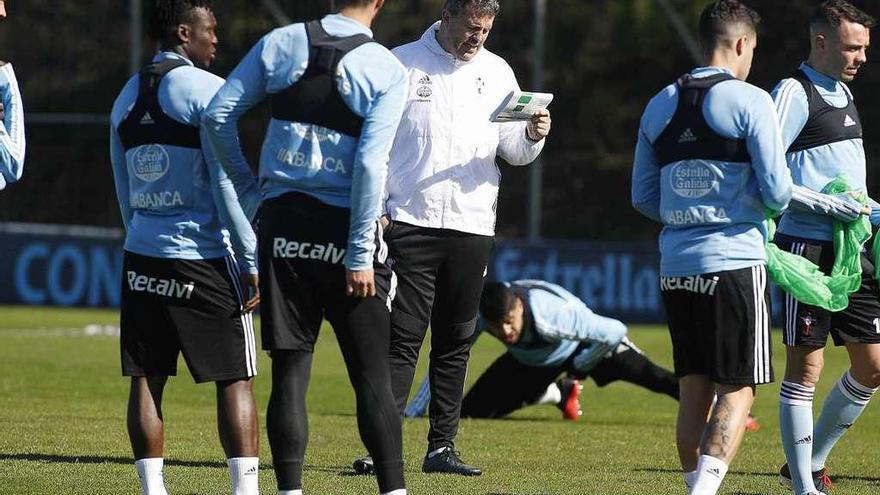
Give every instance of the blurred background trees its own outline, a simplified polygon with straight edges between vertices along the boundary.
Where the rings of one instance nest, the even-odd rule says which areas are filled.
[[[636,214],[629,205],[630,168],[639,119],[644,105],[659,90],[695,64],[657,0],[548,0],[544,88],[554,93],[552,134],[543,155],[542,235],[547,238],[652,241],[659,227]],[[13,62],[23,91],[27,114],[72,113],[105,116],[129,74],[129,3],[121,0],[93,0],[89,3],[32,0],[9,3],[10,19],[0,27],[0,59]],[[8,221],[121,226],[107,151],[108,126],[84,122],[64,125],[30,122],[27,127],[28,155],[23,181],[0,192],[0,221]],[[749,0],[764,19],[750,82],[768,90],[781,78],[789,75],[808,53],[807,19],[819,0]],[[277,25],[277,18],[262,0],[215,0],[215,9],[220,25],[220,52],[213,72],[226,76],[258,38]],[[533,2],[529,0],[502,0],[502,11],[486,46],[512,64],[524,89],[529,89],[533,58],[532,47]],[[417,39],[439,15],[442,0],[390,0],[374,28],[375,38],[390,47]],[[852,85],[865,127],[870,194],[879,197],[880,175],[875,166],[880,148],[880,94],[871,91],[880,84],[880,73],[870,62]],[[498,233],[507,237],[525,236],[528,204],[528,169],[504,166],[498,221]],[[265,107],[258,107],[240,123],[245,151],[255,167],[268,113]],[[285,16],[295,21],[318,17],[330,10],[332,0],[273,0]],[[699,13],[708,0],[667,0],[694,34]],[[854,2],[873,15],[880,15],[880,4],[866,0]],[[145,39],[143,61],[149,57],[152,48]],[[144,11],[151,0],[143,0]]]

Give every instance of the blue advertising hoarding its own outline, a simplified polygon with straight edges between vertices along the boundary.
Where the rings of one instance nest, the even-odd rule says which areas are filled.
[[[541,279],[563,286],[584,301],[596,312],[630,322],[658,322],[665,321],[659,287],[659,256],[654,246],[649,244],[568,242],[558,241],[527,242],[522,241],[497,242],[489,268],[489,277],[496,280]]]
[[[116,229],[104,229],[88,227],[0,223],[0,304],[106,307],[118,307],[121,279],[123,231]],[[629,323],[663,323],[665,319],[659,285],[659,256],[654,244],[543,241],[535,242],[498,240],[488,270],[488,278],[498,280],[541,279],[561,285],[582,299],[596,312],[617,318]],[[774,315],[778,315],[781,304],[774,304]],[[774,302],[780,300],[774,286]]]
[[[6,223],[0,226],[0,304],[67,306],[118,307],[119,300],[122,264],[122,232],[118,230],[84,227]]]

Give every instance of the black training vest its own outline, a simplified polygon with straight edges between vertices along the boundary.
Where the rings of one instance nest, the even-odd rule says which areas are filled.
[[[846,107],[838,108],[828,104],[818,92],[813,83],[801,69],[794,73],[792,77],[800,82],[806,94],[809,107],[808,119],[800,133],[789,148],[787,152],[795,152],[847,140],[862,138],[862,127],[859,115],[855,105],[847,89],[844,89],[848,103]]]
[[[703,78],[693,78],[690,74],[686,74],[677,81],[678,91],[678,103],[677,108],[670,122],[653,143],[653,147],[660,167],[683,160],[698,159],[745,163],[751,161],[744,139],[728,139],[715,132],[704,119],[702,108],[706,95],[713,86],[720,82],[735,79],[725,72]]]
[[[126,151],[145,144],[163,144],[188,148],[201,149],[199,127],[181,123],[168,116],[161,108],[158,97],[158,90],[161,79],[169,72],[177,68],[189,65],[186,61],[178,59],[170,59],[164,61],[152,63],[144,67],[139,74],[139,92],[136,102],[126,118],[119,125],[117,129],[123,146]]]
[[[338,92],[334,76],[340,61],[347,53],[362,45],[373,41],[369,36],[362,34],[342,38],[329,35],[317,20],[305,24],[309,41],[309,60],[305,73],[291,86],[271,96],[271,109],[273,118],[285,121],[307,123],[329,128],[350,136],[360,137],[363,119],[348,108]]]

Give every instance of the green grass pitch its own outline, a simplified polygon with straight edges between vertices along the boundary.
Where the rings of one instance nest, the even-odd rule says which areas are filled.
[[[89,324],[115,324],[118,316],[111,311],[34,308],[0,308],[0,494],[140,494],[124,427],[124,415],[128,381],[119,375],[118,339]],[[404,429],[406,473],[410,494],[536,495],[541,494],[684,494],[683,482],[677,466],[673,432],[676,402],[629,385],[616,383],[600,390],[590,381],[583,396],[585,419],[578,423],[561,421],[557,410],[550,406],[532,407],[502,421],[462,420],[457,446],[467,461],[483,467],[486,473],[477,479],[421,474],[427,420],[406,420]],[[305,488],[308,494],[376,494],[374,478],[351,476],[350,461],[364,453],[356,431],[353,398],[332,332],[326,327],[317,348],[309,397],[311,441],[306,455]],[[173,495],[229,493],[227,473],[216,433],[213,385],[194,386],[181,360],[181,376],[170,381],[165,397],[166,441],[166,484]],[[720,493],[747,495],[787,493],[775,480],[782,456],[778,433],[777,408],[778,384],[762,387],[754,411],[763,426],[759,432],[748,434]],[[830,465],[835,495],[880,493],[880,411],[872,404],[831,456]],[[255,387],[261,418],[261,492],[275,494],[264,418],[270,384],[268,360],[262,352]],[[660,327],[633,326],[630,337],[658,363],[671,366],[670,346],[666,332]],[[469,383],[502,351],[501,345],[488,337],[482,337],[473,352]],[[822,398],[847,365],[844,351],[832,348],[826,355],[826,371],[816,396]],[[784,369],[779,334],[775,333],[774,363],[778,378]],[[416,380],[420,380],[425,367],[423,362]]]

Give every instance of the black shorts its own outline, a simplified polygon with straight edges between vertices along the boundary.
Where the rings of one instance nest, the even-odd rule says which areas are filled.
[[[237,265],[233,257],[199,260],[164,259],[144,256],[126,251],[123,264],[121,308],[121,349],[123,376],[176,376],[178,355],[181,351],[196,382],[219,381],[248,378],[256,375],[255,339],[252,315],[241,313],[243,294]]]
[[[786,346],[798,346],[825,347],[829,332],[836,347],[848,343],[880,343],[880,286],[874,276],[874,265],[865,251],[861,253],[862,276],[860,288],[850,296],[848,308],[834,313],[821,308],[801,303],[788,294],[785,295],[785,316],[783,341]],[[830,274],[835,256],[833,243],[799,238],[777,234],[774,241],[782,250],[798,254],[818,265],[823,273]]]
[[[669,323],[676,376],[681,377],[694,374],[709,375],[714,383],[735,385],[762,384],[774,381],[771,359],[770,324],[770,297],[765,266],[760,265],[742,269],[682,277],[661,277],[661,289]]]
[[[374,272],[377,295],[371,299],[346,296],[346,271],[344,259],[347,250],[350,210],[328,205],[308,195],[297,193],[290,193],[265,201],[260,209],[258,238],[259,252],[262,329],[262,343],[265,350],[313,351],[322,322],[329,311],[341,315],[348,314],[359,304],[381,304],[390,312],[396,286],[396,278],[386,262],[388,249],[382,238],[382,230],[377,218],[375,229]]]

